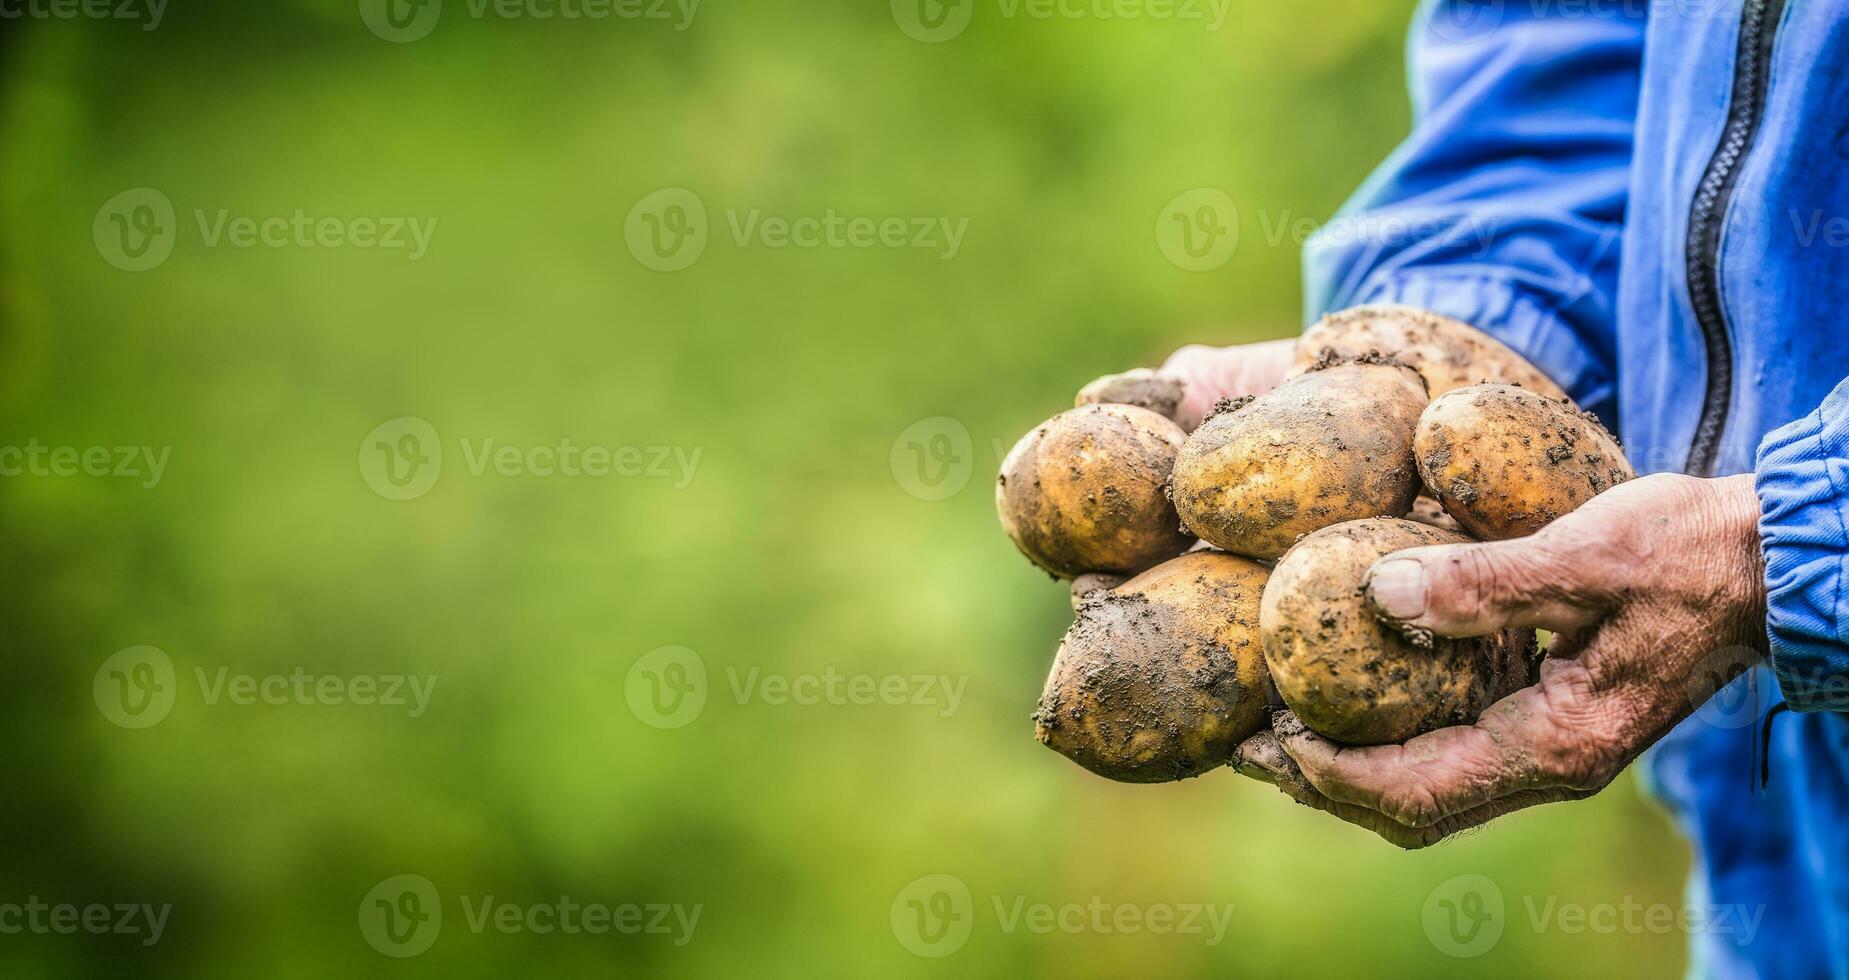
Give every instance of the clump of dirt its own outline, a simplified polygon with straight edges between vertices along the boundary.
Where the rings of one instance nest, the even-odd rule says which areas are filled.
[[[1248,406],[1255,400],[1255,396],[1246,395],[1234,398],[1222,398],[1217,400],[1203,419],[1203,424],[1219,416],[1234,413]]]

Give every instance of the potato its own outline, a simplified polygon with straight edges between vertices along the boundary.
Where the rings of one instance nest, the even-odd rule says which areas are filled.
[[[1037,739],[1096,774],[1124,782],[1163,782],[1194,776],[1229,762],[1239,743],[1264,727],[1276,702],[1268,681],[1258,634],[1258,610],[1268,571],[1256,562],[1219,552],[1199,551],[1164,563],[1110,591],[1093,593],[1081,604],[1076,622],[1064,637],[1035,715]]]
[[[1492,702],[1533,682],[1539,659],[1532,630],[1508,630],[1482,637],[1458,640],[1405,635],[1377,619],[1364,594],[1365,575],[1377,558],[1405,548],[1468,541],[1466,537],[1402,518],[1360,520],[1336,525],[1306,536],[1276,565],[1262,598],[1260,618],[1264,656],[1278,695],[1313,731],[1351,745],[1395,743],[1440,727],[1471,722]]]
[[[1422,480],[1446,511],[1469,532],[1484,541],[1526,536],[1613,486],[1636,476],[1617,442],[1597,419],[1564,398],[1552,398],[1508,384],[1484,384],[1457,389],[1433,401],[1421,416],[1415,440],[1415,455]]]
[[[1435,498],[1422,494],[1417,497],[1408,513],[1404,515],[1407,519],[1441,529],[1462,534],[1464,530],[1456,520],[1443,510],[1442,504]]]
[[[1183,531],[1166,489],[1178,451],[1187,437],[1175,422],[1146,409],[1122,405],[1090,405],[1063,412],[1025,435],[1003,461],[996,491],[997,509],[1004,529],[1024,555],[1054,576],[1067,579],[1086,572],[1134,574],[1188,550],[1194,538]]]
[[[1326,349],[1350,358],[1375,350],[1410,364],[1424,376],[1433,399],[1452,390],[1485,381],[1517,384],[1553,397],[1566,397],[1562,390],[1523,357],[1492,336],[1461,321],[1412,307],[1372,304],[1330,314],[1304,332],[1296,350],[1293,373],[1307,373]]]
[[[1175,418],[1185,393],[1185,386],[1180,380],[1146,368],[1139,368],[1123,373],[1103,376],[1087,384],[1076,396],[1075,405],[1082,406],[1092,404],[1122,404],[1145,408],[1171,419]]]
[[[1176,462],[1173,481],[1175,506],[1186,528],[1223,550],[1264,560],[1279,557],[1303,534],[1343,521],[1374,516],[1405,515],[1418,492],[1418,479],[1412,456],[1413,432],[1427,398],[1420,376],[1408,367],[1374,357],[1336,363],[1287,381],[1269,393],[1210,417],[1189,437]]]

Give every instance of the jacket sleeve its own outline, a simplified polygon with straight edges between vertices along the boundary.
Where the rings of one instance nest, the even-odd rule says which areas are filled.
[[[1495,334],[1561,384],[1580,404],[1616,425],[1614,304],[1644,37],[1643,5],[1617,4],[1605,15],[1590,18],[1570,5],[1481,3],[1474,0],[1426,0],[1416,18],[1408,49],[1414,116],[1413,132],[1364,183],[1333,221],[1310,240],[1304,257],[1309,317],[1365,303],[1401,303],[1456,317]]]
[[[1849,711],[1849,595],[1849,487],[1849,381],[1844,381],[1811,414],[1771,432],[1759,448],[1755,481],[1762,508],[1760,527],[1768,590],[1767,620],[1772,664],[1787,702],[1796,710]]]

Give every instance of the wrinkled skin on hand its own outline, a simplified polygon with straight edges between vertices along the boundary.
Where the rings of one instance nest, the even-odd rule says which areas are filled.
[[[1441,729],[1397,745],[1354,747],[1335,744],[1306,729],[1289,711],[1275,716],[1272,729],[1243,742],[1234,764],[1238,771],[1273,784],[1289,796],[1408,848],[1422,847],[1529,805],[1587,798],[1608,785],[1630,762],[1765,653],[1765,587],[1757,524],[1759,509],[1751,475],[1710,480],[1660,473],[1614,487],[1530,537],[1507,541],[1421,547],[1385,556],[1368,573],[1368,600],[1386,619],[1448,636],[1476,636],[1508,625],[1548,629],[1557,633],[1537,683],[1490,706],[1475,724]]]

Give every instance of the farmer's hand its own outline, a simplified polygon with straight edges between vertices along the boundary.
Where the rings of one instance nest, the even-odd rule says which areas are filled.
[[[1124,374],[1104,376],[1087,385],[1079,394],[1079,404],[1109,401],[1143,405],[1175,419],[1183,428],[1192,432],[1219,399],[1263,394],[1281,382],[1291,362],[1296,340],[1288,339],[1218,348],[1192,344],[1175,351],[1159,370],[1139,369]]]
[[[1343,747],[1307,731],[1293,715],[1281,712],[1273,728],[1242,745],[1235,767],[1274,784],[1297,800],[1364,827],[1403,847],[1420,847],[1528,805],[1589,797],[1729,680],[1765,655],[1765,573],[1757,528],[1759,509],[1751,475],[1706,480],[1661,473],[1616,486],[1531,537],[1505,542],[1421,547],[1386,556],[1372,567],[1366,584],[1369,601],[1386,618],[1448,636],[1478,636],[1509,625],[1557,631],[1537,683],[1489,707],[1474,725],[1442,729],[1394,746]]]

